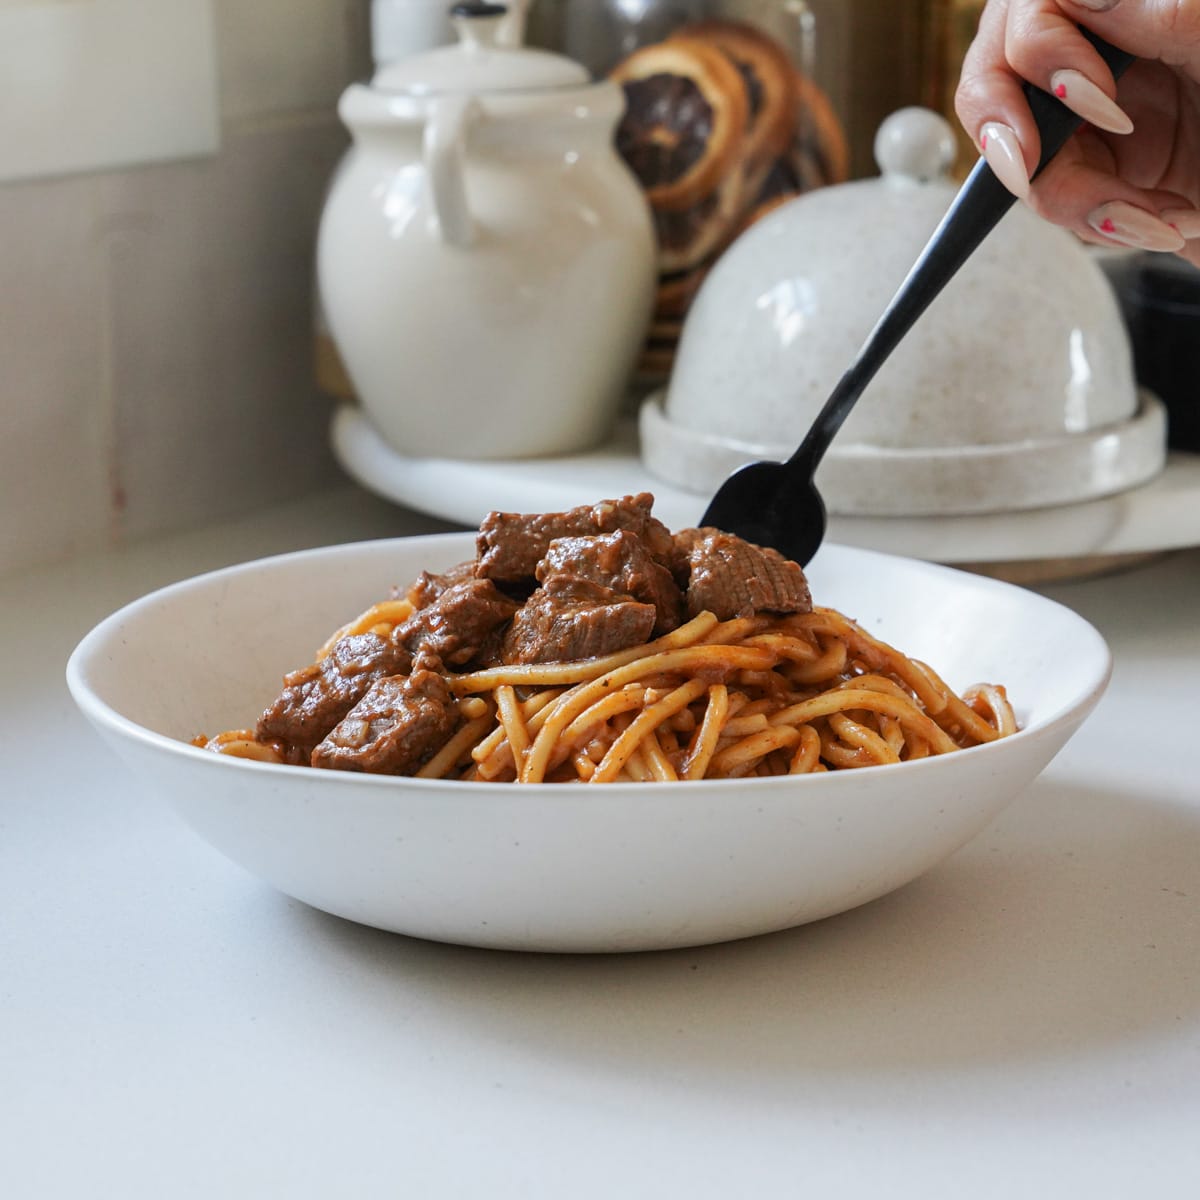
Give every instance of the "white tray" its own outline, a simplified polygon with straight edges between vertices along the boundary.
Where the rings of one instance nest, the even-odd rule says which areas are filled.
[[[1101,500],[1017,513],[946,517],[898,518],[830,517],[827,536],[830,541],[944,563],[996,564],[1062,561],[1102,566],[1108,561],[1200,545],[1200,455],[1172,453],[1162,474],[1144,486]],[[489,510],[551,511],[628,493],[650,491],[656,496],[655,513],[673,529],[697,523],[709,498],[680,490],[648,474],[639,457],[635,422],[623,422],[610,442],[595,451],[561,458],[493,461],[406,458],[387,445],[357,407],[346,404],[336,411],[330,434],[335,455],[349,474],[369,489],[397,503],[446,520],[474,527]]]

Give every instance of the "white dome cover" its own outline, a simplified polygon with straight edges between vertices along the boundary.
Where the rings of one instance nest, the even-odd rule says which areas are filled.
[[[1017,205],[974,254],[887,361],[841,429],[817,477],[831,512],[883,515],[1016,509],[1090,498],[1129,487],[1158,473],[1165,459],[1165,425],[1158,401],[1136,393],[1129,342],[1112,289],[1091,255],[1071,236]],[[672,482],[702,492],[712,491],[732,468],[756,458],[784,458],[795,448],[940,222],[957,189],[942,174],[954,151],[948,125],[925,110],[904,110],[885,121],[876,143],[884,177],[819,190],[787,203],[747,231],[714,267],[690,309],[668,391],[646,402],[641,423],[647,467]]]

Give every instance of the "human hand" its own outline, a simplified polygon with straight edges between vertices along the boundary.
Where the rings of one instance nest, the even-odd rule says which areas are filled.
[[[1177,252],[1200,267],[1200,5],[1186,0],[987,0],[976,37],[966,56],[955,102],[959,118],[1002,182],[1040,215],[1092,243]],[[1028,179],[1041,157],[1040,139],[1022,89],[1025,80],[1055,95],[1087,122],[1031,185]],[[1116,86],[1106,65],[1079,30],[1079,24],[1138,57]]]

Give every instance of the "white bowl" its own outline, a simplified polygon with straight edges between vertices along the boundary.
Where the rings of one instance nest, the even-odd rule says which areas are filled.
[[[473,537],[458,534],[355,544],[286,555],[210,573],[151,594],[107,618],[80,643],[67,666],[71,694],[102,735],[203,838],[249,871],[309,905],[365,924],[429,939],[497,948],[555,951],[623,951],[698,945],[786,928],[852,908],[905,884],[950,854],[989,823],[1045,767],[1097,702],[1109,678],[1110,656],[1101,635],[1073,612],[1028,591],[941,567],[849,548],[825,546],[808,571],[815,600],[856,617],[869,631],[934,666],[957,690],[983,680],[1007,685],[1023,729],[995,743],[925,761],[794,778],[598,786],[485,784],[364,776],[253,763],[193,748],[185,739],[251,723],[277,691],[282,673],[306,662],[329,632],[423,568],[440,569],[473,554]]]

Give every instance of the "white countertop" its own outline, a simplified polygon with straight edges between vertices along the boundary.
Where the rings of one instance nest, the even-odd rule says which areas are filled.
[[[1195,1195],[1200,1187],[1200,716],[1200,551],[1186,551],[1118,576],[1042,589],[1096,623],[1115,650],[1114,684],[1097,713],[1039,781],[990,828],[941,867],[891,897],[815,925],[727,946],[638,956],[573,958],[503,954],[424,943],[348,924],[283,897],[215,854],[133,779],[74,710],[62,678],[69,649],[103,615],[149,589],[209,568],[299,546],[443,528],[349,489],[232,524],[0,581],[0,755],[0,1192],[6,1199],[302,1197],[967,1197]]]

